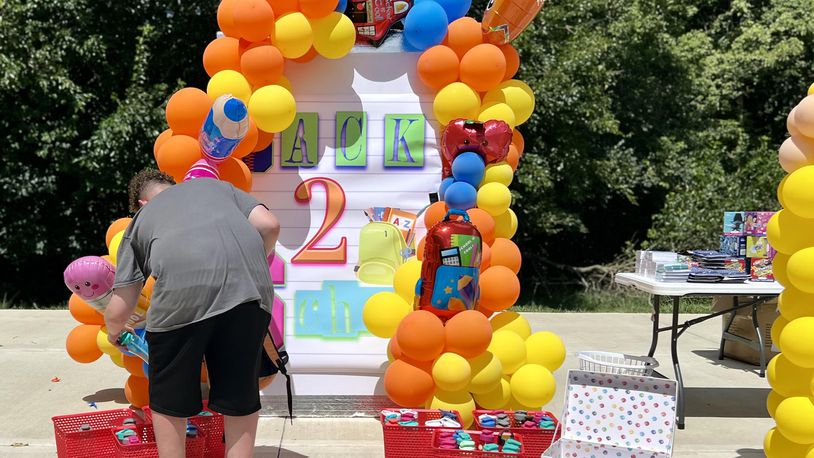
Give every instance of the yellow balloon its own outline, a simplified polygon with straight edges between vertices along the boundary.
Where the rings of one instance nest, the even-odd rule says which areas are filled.
[[[785,207],[783,196],[783,189],[789,175],[785,175],[781,180],[777,187],[776,196],[778,201],[782,207]]]
[[[453,392],[461,391],[466,389],[471,379],[471,369],[468,361],[460,355],[450,352],[441,354],[432,366],[432,375],[438,389]]]
[[[108,337],[106,327],[102,326],[97,334],[96,338],[96,342],[99,350],[108,355],[121,354],[121,353],[113,344],[108,341]]]
[[[508,104],[504,103],[496,103],[492,104],[486,105],[483,106],[477,119],[482,122],[485,122],[491,120],[500,120],[505,122],[513,129],[517,124],[514,112]]]
[[[536,405],[527,405],[522,403],[515,398],[513,394],[512,395],[509,404],[509,408],[512,410],[516,410],[535,411],[542,410],[540,405],[534,406]]]
[[[803,248],[814,246],[814,220],[801,218],[793,214],[788,209],[782,209],[774,215],[770,219],[767,225],[767,236],[770,244],[778,251],[790,255]]]
[[[542,331],[531,335],[525,342],[528,362],[541,365],[553,372],[560,368],[564,361],[566,356],[566,348],[560,337],[553,333],[546,331]]]
[[[778,298],[778,306],[781,316],[789,321],[800,317],[809,316],[814,316],[814,294],[807,294],[795,288],[786,287]]]
[[[513,332],[504,330],[494,332],[490,345],[487,350],[493,354],[500,360],[503,374],[512,374],[524,364],[526,363],[526,349],[524,341],[520,336]]]
[[[532,89],[525,83],[519,80],[514,79],[503,82],[497,87],[487,92],[484,98],[484,104],[489,105],[500,103],[505,103],[511,108],[515,116],[517,126],[518,125],[525,123],[533,113],[535,105],[535,98]]]
[[[784,253],[777,252],[771,262],[772,264],[772,272],[776,281],[782,285],[788,287],[790,286],[790,283],[787,272],[787,266],[790,256]]]
[[[769,394],[766,403],[767,411],[773,419],[776,412],[777,406],[786,398],[775,391],[773,389]]]
[[[797,216],[803,218],[814,218],[814,195],[811,191],[814,187],[814,165],[808,165],[799,168],[790,174],[783,187],[783,199],[786,208]],[[800,116],[800,111],[798,106],[797,115],[798,121]]]
[[[466,429],[471,426],[474,420],[473,411],[476,407],[472,396],[467,391],[450,392],[441,390],[437,390],[431,399],[427,402],[427,408],[432,409],[457,410],[460,414],[463,422],[462,427]]]
[[[503,378],[499,378],[499,383],[495,384],[493,389],[484,393],[473,393],[473,397],[478,406],[483,408],[492,410],[503,409],[507,407],[511,399],[511,393],[510,382]]]
[[[318,53],[324,57],[331,59],[338,59],[343,57],[350,52],[355,43],[356,35],[356,30],[354,25],[350,18],[343,14],[338,12],[332,12],[328,16],[310,21],[313,32],[313,46]]]
[[[123,354],[122,353],[117,351],[116,353],[109,354],[109,357],[114,364],[118,366],[123,368],[124,366]]]
[[[443,125],[447,125],[452,121],[459,118],[468,119],[476,119],[480,111],[481,100],[479,94],[473,89],[467,85],[461,82],[453,82],[440,90],[436,95],[433,104],[433,112],[438,122]]]
[[[512,198],[511,192],[505,185],[498,183],[487,183],[480,188],[477,193],[477,204],[478,208],[482,209],[494,216],[500,215],[507,212],[511,204]]]
[[[531,327],[527,319],[526,319],[516,312],[512,311],[506,311],[495,315],[489,320],[493,331],[504,330],[510,331],[515,333],[525,340],[531,335]]]
[[[259,89],[252,95],[248,105],[249,113],[259,129],[265,132],[274,133],[281,132],[290,126],[296,115],[296,103],[292,93],[280,85],[269,85]]]
[[[515,213],[511,208],[507,212],[499,215],[494,215],[495,225],[495,238],[504,238],[509,239],[513,238],[516,233],[518,226],[518,220]]]
[[[808,396],[799,396],[797,397],[790,397],[780,402],[775,412],[775,418],[778,430],[786,438],[793,442],[800,444],[810,444],[814,443],[814,404]]]
[[[778,316],[775,320],[772,325],[770,332],[773,344],[778,347],[782,351],[780,340],[783,330],[790,321],[786,319],[782,316]]]
[[[242,74],[233,70],[222,70],[214,75],[209,81],[207,85],[207,93],[213,100],[225,94],[230,94],[247,104],[252,94],[252,89],[250,84]]]
[[[780,333],[780,341],[779,345],[784,355],[792,363],[801,367],[810,368],[814,368],[814,317],[802,317],[791,321],[784,327]]]
[[[394,336],[397,328],[402,319],[408,314],[413,311],[413,307],[409,304],[400,296],[392,292],[387,291],[377,293],[371,296],[364,304],[362,316],[364,324],[370,333],[376,336],[384,338],[390,338]]]
[[[807,95],[811,95],[814,94],[814,83],[811,83],[813,84],[809,86],[807,93]]]
[[[287,77],[283,76],[281,76],[279,80],[278,80],[276,84],[283,87],[293,94],[293,87],[291,82]]]
[[[413,304],[416,294],[416,286],[421,274],[422,263],[417,258],[413,257],[398,268],[394,275],[394,291],[410,304]]]
[[[537,364],[525,364],[516,371],[511,377],[510,382],[512,395],[516,400],[525,405],[534,406],[543,406],[551,401],[556,391],[556,381],[550,370],[541,365]]]
[[[789,258],[787,265],[787,274],[790,285],[806,293],[814,294],[814,247],[802,249],[796,252]]]
[[[498,163],[492,164],[486,166],[485,172],[482,184],[491,183],[499,183],[507,187],[512,183],[514,175],[514,171],[511,166],[507,162],[503,161]]]
[[[502,378],[502,366],[499,359],[490,352],[486,351],[474,358],[468,359],[471,370],[471,380],[466,390],[474,394],[477,402],[477,394],[484,394],[489,393],[497,388],[497,386]],[[478,404],[485,407],[482,403],[478,402]],[[499,408],[497,407],[486,407],[488,408]]]
[[[784,397],[803,396],[808,395],[811,390],[811,382],[814,375],[814,369],[810,369],[802,368],[794,364],[786,358],[784,354],[779,354],[772,359],[767,366],[767,378],[768,382],[775,392]]]
[[[778,428],[772,428],[765,437],[764,442],[764,452],[768,458],[782,458],[801,457],[810,458],[806,453],[810,450],[808,445],[794,443],[783,436],[778,430]]]
[[[108,254],[110,258],[111,263],[115,266],[117,263],[117,256],[120,245],[125,231],[123,230],[114,235],[112,239],[108,248]]]
[[[303,56],[309,51],[314,41],[314,37],[312,29],[307,17],[300,12],[292,12],[280,16],[276,21],[272,42],[286,58],[295,59]]]

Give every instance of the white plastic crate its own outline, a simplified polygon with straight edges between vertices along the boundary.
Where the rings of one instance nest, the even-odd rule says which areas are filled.
[[[646,356],[636,356],[613,352],[591,351],[578,352],[578,358],[580,362],[580,369],[584,371],[597,372],[612,374],[650,376],[654,368],[658,367],[659,363],[654,358]]]

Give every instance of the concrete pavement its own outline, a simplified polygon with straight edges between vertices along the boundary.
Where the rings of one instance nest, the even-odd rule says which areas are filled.
[[[55,415],[90,411],[89,402],[95,402],[100,410],[127,406],[122,389],[127,373],[106,359],[87,365],[76,364],[64,351],[65,336],[76,324],[67,311],[32,311],[2,310],[0,317],[0,456],[25,457],[55,456],[55,448],[51,417]],[[765,433],[774,423],[765,411],[765,399],[769,390],[767,380],[759,378],[755,367],[732,361],[717,362],[717,347],[720,336],[720,319],[714,319],[689,329],[681,338],[679,348],[687,391],[687,428],[677,433],[674,456],[708,458],[763,457],[762,442]],[[261,420],[256,457],[349,456],[351,450],[355,458],[383,456],[381,429],[376,421],[370,418],[299,418],[292,425],[281,418],[265,418]],[[650,322],[646,314],[545,314],[525,313],[535,331],[549,330],[561,335],[569,352],[564,368],[557,372],[558,392],[548,409],[559,415],[562,407],[562,389],[567,369],[579,367],[575,352],[581,350],[602,350],[644,354],[649,346]],[[673,376],[669,356],[669,341],[664,334],[656,357],[661,362],[664,376]]]

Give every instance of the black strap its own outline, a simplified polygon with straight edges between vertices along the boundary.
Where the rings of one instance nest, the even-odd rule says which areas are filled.
[[[286,384],[287,404],[290,421],[293,425],[293,395],[291,385],[291,379],[290,375],[287,371],[286,365],[289,361],[289,357],[284,346],[277,347],[275,343],[272,335],[269,330],[267,334],[268,341],[270,341],[270,345],[264,339],[264,350],[274,366],[286,379]]]

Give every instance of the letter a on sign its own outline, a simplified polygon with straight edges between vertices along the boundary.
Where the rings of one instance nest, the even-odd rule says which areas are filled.
[[[416,114],[385,115],[385,142],[384,163],[385,167],[424,167],[425,128],[425,119],[423,115]]]
[[[281,167],[316,167],[318,160],[318,113],[298,113],[291,125],[281,133]]]

